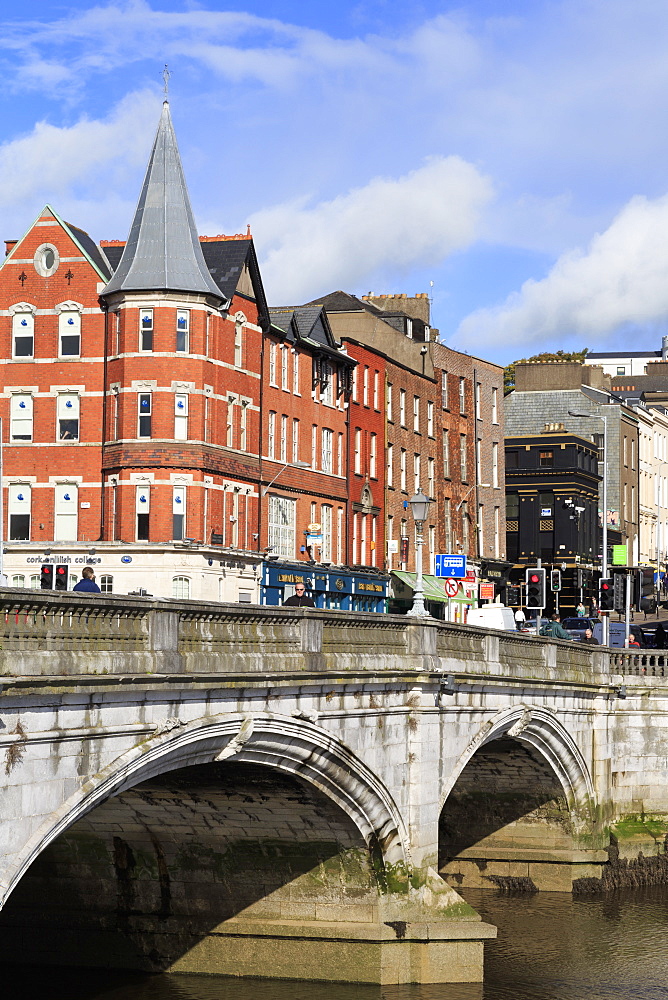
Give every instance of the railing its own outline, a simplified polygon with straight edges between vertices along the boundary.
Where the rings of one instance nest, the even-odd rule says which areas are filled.
[[[107,675],[110,680],[119,675],[184,675],[328,672],[441,672],[501,679],[521,676],[544,684],[557,677],[567,683],[610,685],[613,675],[666,677],[666,655],[657,651],[608,650],[570,642],[397,615],[244,605],[204,604],[200,602],[10,589],[0,592],[0,676],[4,678]]]

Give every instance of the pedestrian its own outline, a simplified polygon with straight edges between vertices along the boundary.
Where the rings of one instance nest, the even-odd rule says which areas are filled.
[[[305,594],[305,584],[301,582],[297,582],[295,585],[295,593],[284,602],[283,601],[283,606],[290,607],[306,607],[315,608],[315,604],[313,600]]]
[[[101,593],[99,586],[95,582],[95,575],[93,569],[87,565],[82,571],[82,579],[73,587],[73,591],[93,593]]]
[[[520,606],[516,611],[514,616],[517,630],[521,630],[524,625],[526,621],[526,616],[524,612],[522,607]]]
[[[577,617],[586,617],[586,610],[584,605],[581,600],[577,606],[576,611]]]
[[[595,600],[592,598],[590,601],[590,612],[589,617],[598,618],[598,607]]]
[[[655,632],[655,644],[656,648],[662,649],[666,648],[666,642],[667,634],[665,629],[663,623],[659,623]]]
[[[542,626],[539,634],[543,637],[559,638],[562,639],[571,640],[571,636],[566,631],[561,624],[560,619],[560,615],[556,613],[552,615],[551,620]]]
[[[596,645],[600,644],[596,638],[594,637],[591,628],[586,628],[584,637],[579,641],[584,644]]]

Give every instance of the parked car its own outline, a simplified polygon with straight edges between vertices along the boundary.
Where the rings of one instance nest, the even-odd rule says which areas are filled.
[[[586,629],[590,629],[596,638],[600,638],[596,633],[596,625],[602,625],[600,619],[588,617],[569,617],[562,619],[561,623],[564,628],[574,640],[580,640],[584,637]]]

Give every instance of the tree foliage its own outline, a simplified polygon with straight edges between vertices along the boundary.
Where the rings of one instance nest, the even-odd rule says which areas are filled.
[[[507,394],[515,388],[515,365],[521,363],[529,362],[570,361],[583,362],[589,351],[588,347],[581,350],[569,352],[561,350],[554,352],[545,352],[526,358],[518,359],[504,368],[504,394]]]

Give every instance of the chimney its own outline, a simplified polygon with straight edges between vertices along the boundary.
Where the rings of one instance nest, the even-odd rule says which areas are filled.
[[[6,252],[6,257],[16,245],[19,240],[5,240]],[[665,341],[668,338],[664,338]]]
[[[668,360],[668,336],[663,336],[662,338],[661,357],[663,361]]]

